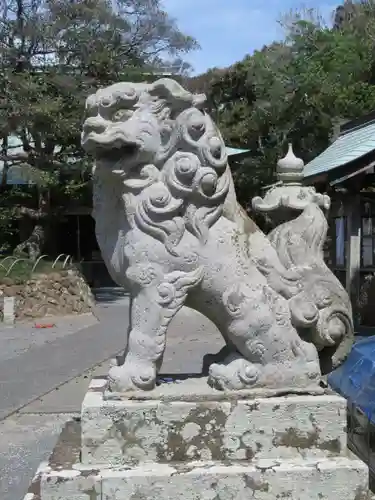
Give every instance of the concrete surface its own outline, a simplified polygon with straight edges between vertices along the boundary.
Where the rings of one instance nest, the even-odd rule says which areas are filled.
[[[47,460],[66,421],[71,419],[72,415],[63,414],[57,415],[30,415],[12,416],[0,423],[0,500],[21,500],[26,492],[31,479],[34,475],[40,461]]]
[[[128,313],[128,299],[120,300],[121,308],[105,304],[100,305],[97,309],[100,322],[91,316],[78,317],[74,320],[62,318],[56,320],[56,329],[36,329],[31,325],[20,324],[11,329],[1,329],[0,334],[0,353],[4,350],[6,354],[0,360],[0,420],[40,396],[52,390],[70,379],[76,377],[100,362],[111,357],[121,349],[125,341]],[[13,341],[16,347],[12,349]]]
[[[49,317],[42,320],[36,320],[35,323],[18,323],[14,326],[6,326],[0,322],[0,363],[8,359],[11,359],[26,352],[33,347],[39,347],[44,344],[52,342],[60,338],[66,337],[82,329],[98,323],[98,319],[92,314],[84,314],[79,316],[57,317]],[[51,328],[34,328],[37,323],[44,324],[54,324],[55,326]]]
[[[106,375],[110,366],[110,361],[101,362],[93,368],[87,371],[47,393],[19,410],[18,414],[80,414],[82,402],[87,390],[90,380],[94,377]]]
[[[221,349],[223,342],[221,336],[214,326],[206,318],[183,308],[171,324],[162,369],[162,373],[201,373],[203,356],[208,353],[215,353]],[[83,399],[87,391],[90,380],[94,377],[102,376],[107,374],[110,366],[110,359],[104,360],[99,359],[94,367],[82,372],[79,376],[60,385],[41,397],[37,398],[25,407],[20,409],[20,413],[65,413],[80,412]],[[122,301],[111,304],[109,312],[100,311],[99,315],[102,319],[102,327],[107,326],[106,315],[117,314],[119,310],[116,306],[127,304],[127,298]],[[120,334],[120,338],[116,337],[118,343],[111,356],[122,352],[122,338]],[[117,321],[122,321],[122,317],[117,316]]]
[[[107,374],[110,359],[124,348],[128,316],[128,298],[122,294],[110,291],[97,294],[98,304],[95,312],[100,322],[91,316],[64,318],[54,318],[56,329],[34,329],[32,324],[18,324],[13,328],[0,327],[0,421],[0,500],[20,500],[24,495],[41,461],[47,459],[66,421],[79,414],[82,402],[92,376]],[[224,345],[220,335],[210,322],[201,316],[182,310],[172,323],[169,331],[167,348],[164,359],[163,371],[173,373],[200,372],[203,354],[217,352]]]

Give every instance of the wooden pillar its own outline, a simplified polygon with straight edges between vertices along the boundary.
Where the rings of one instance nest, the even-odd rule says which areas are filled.
[[[360,292],[360,278],[361,256],[361,213],[360,196],[356,195],[351,197],[347,210],[347,248],[346,271],[346,288],[351,300],[353,311],[354,326],[358,328],[360,320],[357,306]]]

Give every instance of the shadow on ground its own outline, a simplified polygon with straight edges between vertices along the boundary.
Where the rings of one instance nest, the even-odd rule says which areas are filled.
[[[129,297],[129,293],[125,289],[119,288],[109,288],[111,287],[106,288],[96,288],[92,289],[93,294],[97,305],[113,304],[120,301],[125,298]]]

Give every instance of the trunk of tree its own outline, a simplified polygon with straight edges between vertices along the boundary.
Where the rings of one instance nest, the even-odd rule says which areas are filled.
[[[39,206],[37,210],[24,207],[19,208],[22,216],[33,220],[34,222],[33,228],[28,238],[16,246],[13,252],[16,255],[21,257],[28,258],[31,262],[35,262],[42,253],[46,240],[46,227],[49,216],[49,210],[50,206],[49,199],[49,191],[44,192],[40,191],[38,196]]]
[[[45,243],[45,230],[42,224],[36,223],[33,229],[31,235],[27,239],[16,246],[13,253],[18,256],[28,258],[31,262],[35,262],[42,253],[43,247]]]

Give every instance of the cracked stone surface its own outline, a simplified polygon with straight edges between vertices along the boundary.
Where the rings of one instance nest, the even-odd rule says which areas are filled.
[[[206,389],[212,398],[206,398],[204,392],[191,392],[192,378],[175,385],[174,400],[147,399],[129,399],[111,400],[105,399],[106,380],[93,381],[84,401],[82,409],[82,462],[86,464],[135,464],[147,461],[164,462],[180,462],[192,460],[243,460],[271,458],[296,458],[340,456],[346,453],[346,401],[335,394],[274,396],[262,397],[257,392],[255,398],[250,399],[248,392],[230,393],[238,399],[222,399],[220,391],[216,391],[220,396],[219,401],[212,400],[215,390]],[[206,385],[196,383],[200,388]]]
[[[150,499],[162,500],[166,498],[194,500],[200,499],[215,500],[243,500],[250,498],[264,500],[284,499],[301,500],[341,498],[347,500],[374,500],[367,488],[367,467],[351,455],[333,458],[280,460],[228,461],[224,462],[202,461],[193,461],[176,464],[163,464],[149,463],[136,466],[103,467],[85,466],[77,462],[79,458],[81,429],[78,421],[71,421],[65,427],[49,461],[41,465],[24,500],[142,500]]]
[[[234,416],[232,431],[241,434],[241,416],[235,415],[241,405],[247,405],[247,417],[254,416],[268,407],[276,413],[270,423],[275,430],[274,437],[283,441],[280,446],[272,445],[278,452],[279,457],[267,458],[249,457],[245,460],[238,458],[219,460],[206,459],[177,461],[166,463],[148,461],[136,464],[84,464],[80,462],[81,440],[83,434],[80,421],[71,421],[65,427],[49,461],[41,465],[24,500],[162,500],[166,498],[190,500],[244,500],[250,498],[261,500],[289,499],[294,500],[330,500],[334,498],[349,500],[374,500],[368,489],[368,467],[344,448],[339,451],[335,445],[320,456],[311,453],[315,445],[318,455],[326,446],[323,441],[316,441],[336,432],[339,437],[345,435],[341,427],[328,429],[330,425],[329,416],[342,423],[345,418],[345,401],[339,397],[325,394],[317,396],[303,395],[235,400],[231,402],[232,420]],[[310,425],[310,432],[305,430],[303,436],[298,434],[296,425],[295,432],[282,434],[283,423],[281,418],[282,410],[286,420],[291,424],[298,408],[309,406],[310,399],[311,412],[305,419],[305,425]],[[197,438],[202,429],[197,422],[191,421],[182,426],[181,438],[188,442]],[[106,382],[97,378],[91,385],[90,392],[92,397],[102,397]],[[298,442],[299,451],[289,456],[282,456],[282,448],[289,449],[296,445],[295,438]],[[211,441],[220,440],[218,431],[214,427],[207,430],[216,437]],[[248,437],[251,443],[255,440],[257,429],[253,428]],[[315,425],[321,425],[320,437],[313,436]],[[145,405],[145,401],[128,401],[127,404]],[[208,401],[208,408],[224,403]],[[331,404],[322,404],[324,398],[331,398]],[[268,435],[264,434],[263,439],[268,440],[272,433],[268,429]],[[321,412],[329,407],[333,413]],[[304,449],[309,451],[308,455],[301,454]],[[227,413],[223,411],[217,422]],[[172,406],[171,402],[165,402],[165,406]],[[188,406],[188,401],[179,403]],[[266,420],[262,425],[265,430]]]
[[[150,499],[161,500],[167,498],[191,500],[201,499],[210,500],[244,500],[251,497],[260,500],[283,499],[302,500],[342,498],[346,500],[369,500],[373,498],[367,491],[367,467],[358,460],[345,457],[336,458],[332,460],[328,459],[306,461],[276,461],[271,465],[261,461],[251,464],[244,462],[234,463],[193,462],[180,465],[154,464],[145,464],[136,468],[117,468],[96,470],[74,469],[58,471],[45,467],[40,482],[41,500],[146,500]],[[31,500],[39,500],[36,495]]]

